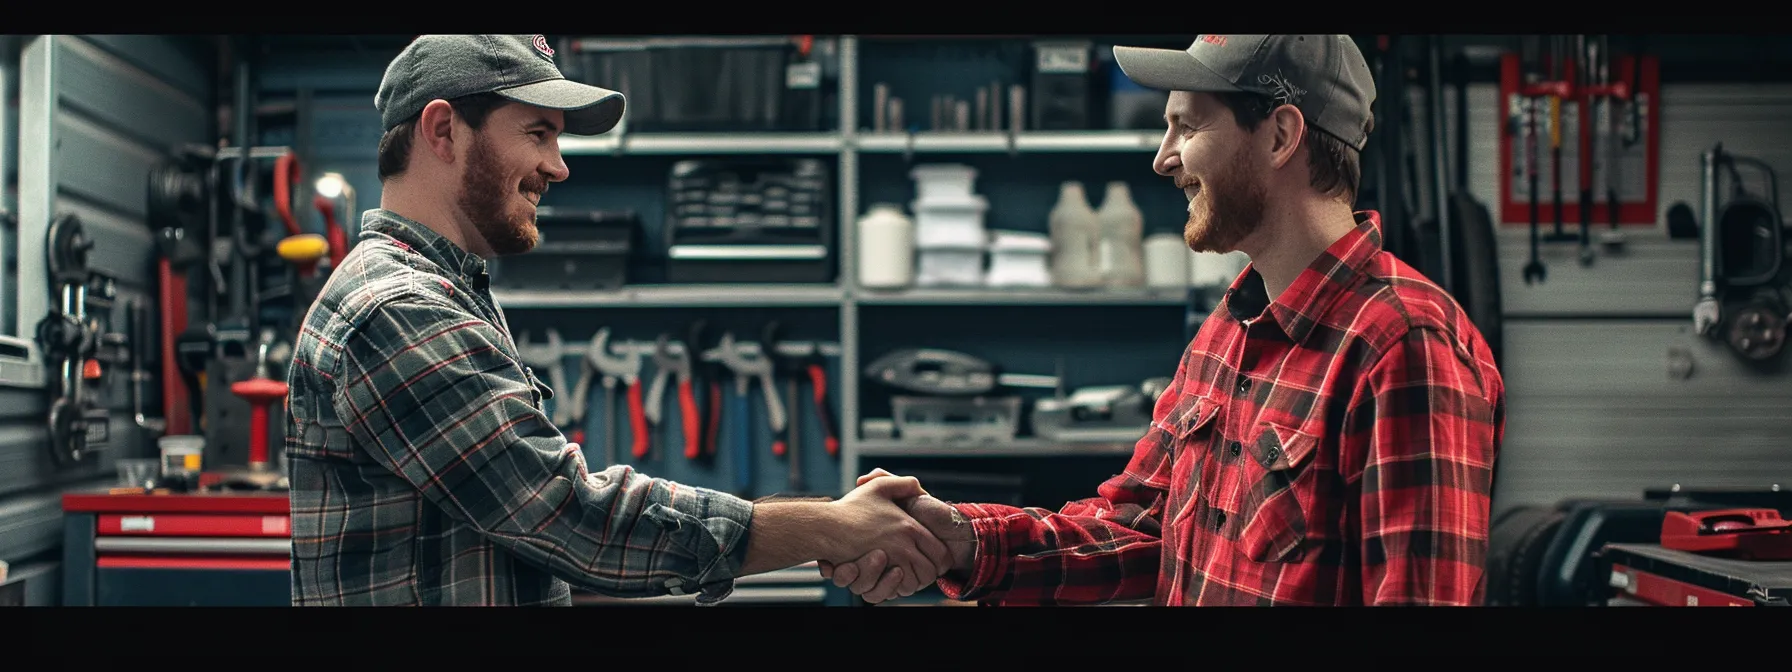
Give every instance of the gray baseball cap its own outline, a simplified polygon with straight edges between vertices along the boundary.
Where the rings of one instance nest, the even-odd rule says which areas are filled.
[[[625,102],[622,93],[565,79],[553,60],[554,52],[544,35],[425,35],[417,37],[389,64],[375,96],[375,106],[381,114],[383,131],[419,114],[430,101],[481,93],[496,93],[517,102],[565,111],[565,133],[576,135],[598,135],[613,129],[623,117]]]
[[[1139,85],[1155,89],[1213,93],[1224,92],[1251,92],[1267,95],[1284,104],[1291,104],[1301,111],[1307,122],[1361,151],[1365,147],[1375,94],[1374,79],[1360,50],[1348,35],[1199,35],[1187,50],[1115,46],[1115,59],[1125,75]]]

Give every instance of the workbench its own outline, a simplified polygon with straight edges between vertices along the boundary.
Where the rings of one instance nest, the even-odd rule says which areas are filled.
[[[1607,606],[1788,606],[1792,596],[1792,561],[1753,561],[1703,555],[1665,548],[1657,544],[1627,544],[1606,544],[1598,556],[1603,575],[1610,577],[1611,594]]]
[[[202,492],[179,494],[111,494],[106,490],[64,494],[63,604],[71,606],[290,606],[290,507],[288,493]]]

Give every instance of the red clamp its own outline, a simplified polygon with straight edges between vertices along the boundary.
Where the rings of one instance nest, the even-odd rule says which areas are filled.
[[[1749,560],[1792,560],[1792,523],[1781,518],[1778,512],[1772,509],[1727,509],[1695,512],[1668,512],[1662,524],[1661,545],[1665,548],[1695,553],[1729,556]]]

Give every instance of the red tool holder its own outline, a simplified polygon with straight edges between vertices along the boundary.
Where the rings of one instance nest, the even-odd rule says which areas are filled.
[[[1718,555],[1750,560],[1792,560],[1792,523],[1782,519],[1777,511],[1770,509],[1729,509],[1725,510],[1691,512],[1669,512],[1663,521],[1661,545],[1666,548],[1701,554]]]
[[[1590,99],[1604,92],[1626,100],[1638,95],[1643,103],[1642,130],[1644,196],[1640,200],[1620,194],[1619,226],[1657,226],[1659,220],[1660,88],[1659,59],[1653,56],[1620,55],[1612,59],[1610,86],[1576,90],[1571,83],[1576,81],[1575,63],[1571,58],[1563,63],[1563,81],[1525,85],[1521,79],[1521,62],[1518,54],[1505,54],[1501,59],[1497,129],[1500,165],[1498,179],[1499,221],[1506,226],[1530,226],[1530,203],[1525,194],[1523,174],[1514,177],[1514,150],[1523,152],[1524,132],[1507,133],[1507,120],[1520,109],[1522,96],[1558,96],[1564,105],[1586,106]],[[1579,191],[1575,180],[1580,168],[1568,166],[1569,157],[1564,155],[1560,178],[1563,186],[1562,221],[1577,222],[1581,220],[1579,199],[1565,196]],[[1605,200],[1601,177],[1594,183],[1595,201],[1592,222],[1598,226],[1608,226],[1609,207]],[[1541,168],[1538,195],[1544,213],[1553,213],[1547,163]],[[1580,130],[1571,120],[1579,116],[1579,110],[1572,114],[1564,110],[1562,115],[1564,130]],[[1564,131],[1564,153],[1580,146],[1580,141],[1569,142]],[[1548,146],[1547,134],[1540,142],[1545,152]],[[1546,110],[1539,112],[1539,122],[1546,114]],[[1620,176],[1628,182],[1629,177],[1621,172]]]

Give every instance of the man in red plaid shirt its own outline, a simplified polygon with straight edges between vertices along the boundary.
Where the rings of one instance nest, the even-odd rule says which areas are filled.
[[[1504,432],[1504,387],[1488,346],[1461,307],[1435,284],[1383,249],[1377,212],[1353,212],[1361,151],[1372,127],[1373,81],[1358,47],[1345,35],[1201,35],[1186,51],[1116,46],[1114,54],[1127,77],[1144,86],[1170,91],[1165,117],[1168,128],[1153,165],[1190,199],[1184,237],[1193,251],[1244,251],[1252,260],[1190,343],[1125,471],[1100,485],[1096,496],[1057,509],[942,502],[923,494],[908,510],[949,544],[956,565],[938,581],[947,597],[997,605],[1096,604],[1149,598],[1156,605],[1478,605],[1483,601],[1492,468]],[[876,553],[823,571],[873,603],[898,593]],[[888,474],[878,469],[859,482]]]

